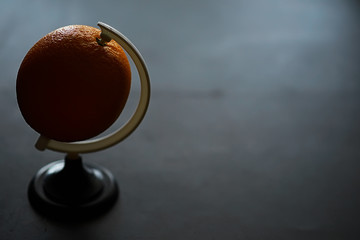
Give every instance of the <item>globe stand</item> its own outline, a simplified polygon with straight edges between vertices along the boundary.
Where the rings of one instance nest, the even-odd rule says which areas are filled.
[[[133,61],[138,71],[141,85],[141,92],[139,102],[135,111],[128,121],[116,131],[106,136],[100,138],[85,141],[68,143],[54,140],[41,135],[35,145],[37,149],[42,151],[47,149],[67,154],[65,160],[56,161],[47,165],[40,169],[31,181],[28,190],[28,195],[30,202],[35,209],[42,213],[51,217],[60,218],[67,220],[72,219],[71,217],[85,217],[94,216],[108,210],[116,201],[118,194],[118,187],[114,178],[110,172],[102,167],[91,164],[83,164],[82,160],[79,156],[80,153],[88,153],[103,150],[120,142],[131,134],[138,126],[144,117],[147,110],[150,98],[150,80],[146,65],[140,53],[132,43],[122,34],[110,26],[100,22],[98,24],[101,29],[100,38],[97,40],[99,44],[104,44],[114,39],[127,52]]]
[[[65,160],[56,161],[49,164],[40,169],[31,181],[28,190],[28,196],[31,204],[37,211],[55,218],[74,217],[78,218],[95,216],[104,212],[109,209],[116,201],[118,194],[118,186],[112,174],[106,169],[93,164],[83,164],[82,159],[70,159],[66,157]]]

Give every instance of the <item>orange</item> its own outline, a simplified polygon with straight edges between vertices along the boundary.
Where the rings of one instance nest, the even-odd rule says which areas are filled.
[[[122,48],[113,40],[103,45],[98,43],[97,38],[100,38],[100,30],[92,27],[80,25],[72,25],[57,29],[40,39],[28,52],[22,62],[18,72],[16,87],[18,104],[25,121],[37,132],[51,139],[66,142],[80,141],[97,136],[113,124],[123,110],[129,94],[131,82],[131,72],[129,62]]]

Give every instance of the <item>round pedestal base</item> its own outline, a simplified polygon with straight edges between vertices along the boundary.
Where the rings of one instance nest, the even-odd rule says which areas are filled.
[[[82,218],[90,217],[98,215],[110,209],[116,201],[118,194],[118,186],[113,176],[108,170],[93,164],[83,164],[81,159],[72,160],[66,159],[51,163],[40,169],[31,181],[28,190],[28,194],[29,200],[34,209],[47,216],[53,218],[61,219]]]

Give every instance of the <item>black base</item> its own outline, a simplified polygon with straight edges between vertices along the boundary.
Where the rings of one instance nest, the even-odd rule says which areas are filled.
[[[71,159],[60,160],[49,164],[40,169],[31,181],[28,190],[28,194],[29,200],[34,209],[49,217],[60,219],[79,218],[86,218],[96,216],[105,212],[111,208],[116,201],[118,194],[118,186],[112,174],[107,169],[91,164],[83,164],[81,158],[75,160]]]

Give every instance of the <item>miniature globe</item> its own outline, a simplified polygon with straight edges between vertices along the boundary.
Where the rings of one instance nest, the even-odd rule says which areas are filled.
[[[119,116],[125,105],[130,91],[131,79],[130,65],[125,53],[119,44],[113,40],[105,43],[100,40],[100,30],[92,27],[79,25],[72,25],[60,28],[48,34],[38,41],[29,51],[22,62],[18,72],[16,87],[18,104],[25,121],[36,131],[43,136],[57,141],[66,142],[82,141],[97,136],[111,126]]]

